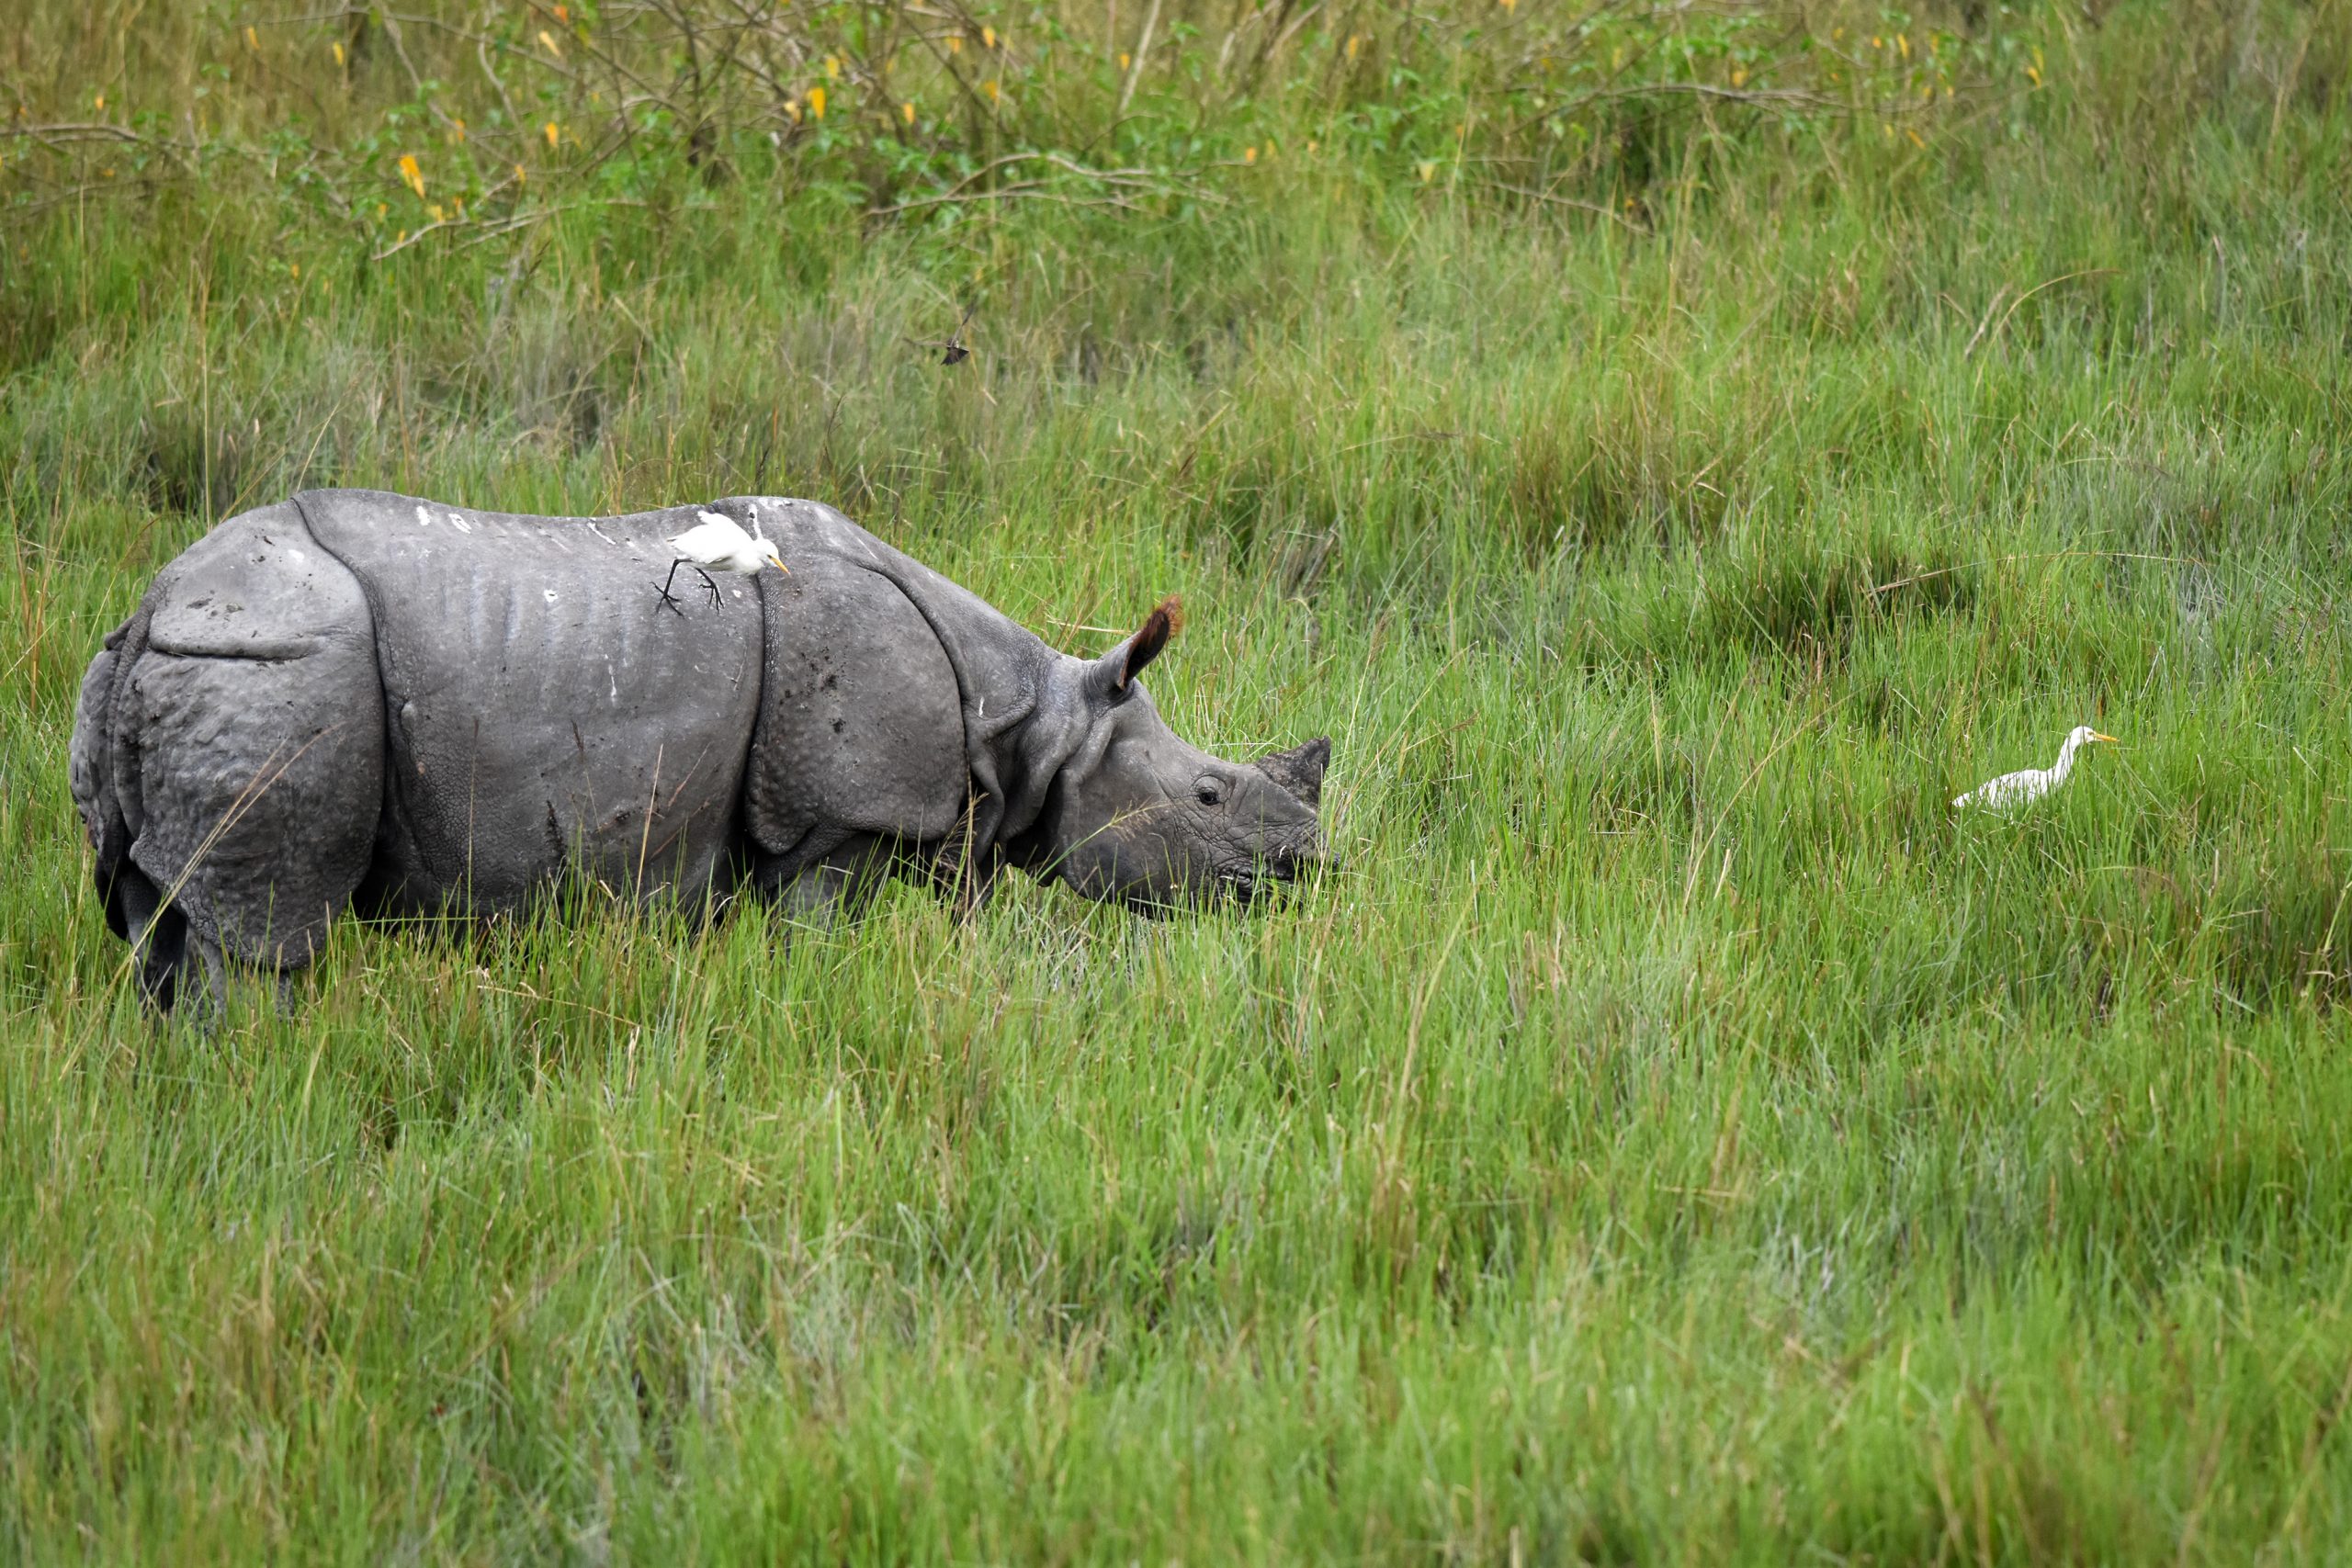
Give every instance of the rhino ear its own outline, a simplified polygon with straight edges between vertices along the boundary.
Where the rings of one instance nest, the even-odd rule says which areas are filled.
[[[1331,744],[1329,737],[1313,739],[1292,750],[1272,753],[1257,761],[1255,766],[1310,809],[1319,809],[1320,789],[1330,755]]]
[[[1109,692],[1121,694],[1163,649],[1183,623],[1181,597],[1171,595],[1155,607],[1137,632],[1098,661]]]

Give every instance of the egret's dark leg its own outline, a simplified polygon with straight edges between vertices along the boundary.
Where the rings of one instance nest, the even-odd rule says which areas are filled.
[[[657,590],[661,605],[671,609],[674,615],[684,615],[678,602],[670,591],[678,567],[686,563],[684,558],[673,558],[668,577]]]
[[[708,571],[697,567],[696,570],[707,590],[709,605],[714,610],[718,609],[721,603],[721,592],[715,580]]]

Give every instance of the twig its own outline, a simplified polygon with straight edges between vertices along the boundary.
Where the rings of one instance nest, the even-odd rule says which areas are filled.
[[[1151,46],[1161,9],[1161,0],[1152,0],[1136,49],[1131,59],[1130,68],[1118,98],[1115,113],[1123,116],[1130,104]]]
[[[438,230],[469,226],[469,220],[439,220],[432,222],[399,240],[391,246],[372,255],[370,260],[382,262],[418,243],[428,234]]]
[[[453,128],[456,122],[439,105],[437,95],[428,94],[425,81],[406,51],[401,27],[403,18],[397,13],[381,9],[377,13],[383,30],[410,81],[414,93],[436,119],[446,128]]]
[[[946,194],[953,195],[999,169],[1017,163],[1041,160],[1054,163],[1070,172],[1112,183],[1144,184],[1152,172],[1138,168],[1095,170],[1077,164],[1062,154],[1047,152],[1023,152],[1003,155],[984,164],[949,186]]]
[[[936,197],[867,209],[870,217],[890,216],[943,205],[992,202],[1031,196],[1079,207],[1108,207],[1141,214],[1148,210],[1127,198],[1107,194],[1091,197],[1080,197],[1050,189],[1039,182],[1027,182],[989,190]]]
[[[1593,214],[1611,220],[1637,234],[1647,236],[1654,231],[1602,205],[1563,197],[1535,188],[1497,181],[1489,183],[1492,188],[1523,196],[1540,201]]]
[[[978,192],[967,188],[977,181],[1000,169],[1022,162],[1041,162],[1118,190],[1161,196],[1180,196],[1210,202],[1221,202],[1225,199],[1197,186],[1156,177],[1149,170],[1138,168],[1102,170],[1090,168],[1057,152],[1035,152],[1005,155],[979,167],[939,194],[867,209],[868,217],[884,217],[943,205],[999,200],[1027,195],[1044,196],[1078,205],[1099,204],[1141,211],[1134,203],[1110,194],[1083,201],[1049,189],[1043,179],[1028,179]]]
[[[53,139],[66,141],[112,140],[145,145],[151,140],[127,128],[105,122],[58,122],[47,124],[10,126],[0,126],[0,137],[27,138],[48,143]]]
[[[492,63],[489,53],[489,39],[486,34],[476,37],[477,57],[481,70],[496,93],[509,125],[519,134],[524,123],[517,113],[503,84]]]
[[[185,173],[193,175],[196,172],[190,157],[199,147],[193,136],[186,144],[141,133],[108,122],[60,122],[45,124],[0,125],[0,137],[30,140],[51,152],[63,154],[71,144],[85,142],[109,142],[153,150],[175,162]]]

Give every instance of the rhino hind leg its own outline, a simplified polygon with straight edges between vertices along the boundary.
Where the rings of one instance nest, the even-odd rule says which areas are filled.
[[[170,1011],[178,998],[182,968],[193,956],[188,941],[188,923],[185,911],[164,899],[163,891],[134,865],[125,865],[117,871],[112,885],[115,906],[124,923],[123,934],[131,946],[132,961],[143,1000],[158,1011]]]
[[[202,989],[212,1011],[223,1005],[232,970],[282,976],[308,966],[368,867],[383,801],[384,729],[371,618],[356,578],[316,545],[293,509],[279,506],[232,520],[200,541],[151,592],[144,646],[120,651],[133,660],[110,715],[119,795],[139,803],[121,886],[128,937],[146,950],[137,959],[143,992],[164,1010]]]

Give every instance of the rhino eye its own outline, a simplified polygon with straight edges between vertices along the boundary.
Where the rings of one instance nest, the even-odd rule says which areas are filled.
[[[1195,783],[1195,796],[1201,804],[1207,807],[1216,807],[1224,801],[1224,791],[1220,783],[1215,779],[1204,776]]]

